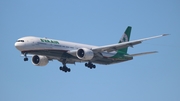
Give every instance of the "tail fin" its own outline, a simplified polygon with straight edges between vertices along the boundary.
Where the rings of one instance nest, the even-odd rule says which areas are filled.
[[[119,43],[128,42],[130,40],[130,36],[132,27],[130,26],[128,26],[120,40]],[[118,52],[121,53],[127,54],[128,46],[127,48],[119,49]]]

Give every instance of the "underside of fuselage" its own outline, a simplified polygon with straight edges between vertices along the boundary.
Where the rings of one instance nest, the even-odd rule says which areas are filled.
[[[67,53],[67,51],[61,50],[30,50],[26,51],[23,51],[21,52],[22,54],[27,53],[25,54],[40,55],[45,56],[50,60],[56,59],[57,60],[61,62],[63,62],[64,59],[66,59],[66,63],[69,64],[75,64],[75,62],[86,62],[90,61],[94,63],[106,65],[117,63],[123,62],[126,61],[131,60],[134,58],[132,57],[124,57],[118,58],[106,57],[102,56],[104,57],[100,57],[95,55],[91,60],[82,60],[77,57]]]

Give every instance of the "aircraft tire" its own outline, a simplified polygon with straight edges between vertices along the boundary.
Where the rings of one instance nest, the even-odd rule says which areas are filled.
[[[85,63],[85,66],[88,67],[88,63]]]
[[[25,59],[24,57],[24,61],[28,61],[28,60],[27,56]]]
[[[67,68],[67,71],[70,72],[72,70],[69,68]]]
[[[63,67],[58,68],[61,70],[63,70]]]

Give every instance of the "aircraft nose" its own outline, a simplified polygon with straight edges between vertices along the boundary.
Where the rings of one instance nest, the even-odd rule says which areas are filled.
[[[15,47],[19,50],[21,50],[21,46],[17,41],[15,44]]]

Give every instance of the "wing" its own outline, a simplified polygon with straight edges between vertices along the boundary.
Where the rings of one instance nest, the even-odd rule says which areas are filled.
[[[125,42],[116,44],[109,45],[103,46],[96,48],[91,49],[95,52],[101,52],[106,51],[111,52],[112,51],[116,51],[120,49],[122,49],[128,47],[133,47],[135,45],[142,43],[144,41],[156,38],[162,37],[167,35],[169,34],[164,34],[156,36],[155,36],[141,39],[132,41]]]

